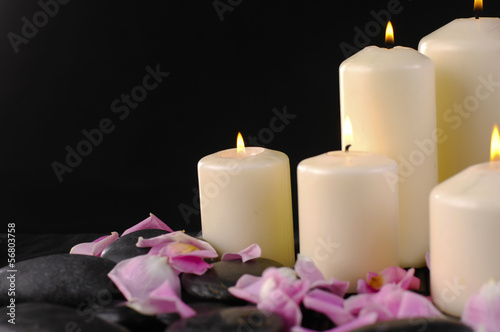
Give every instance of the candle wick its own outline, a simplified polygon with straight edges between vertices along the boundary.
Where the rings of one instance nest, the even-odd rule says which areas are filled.
[[[345,148],[345,152],[349,152],[349,148],[351,147],[351,144],[348,144]]]

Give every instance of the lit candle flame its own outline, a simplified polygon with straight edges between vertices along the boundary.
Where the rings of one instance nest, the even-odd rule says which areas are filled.
[[[476,16],[477,19],[480,11],[481,12],[483,9],[483,1],[481,0],[474,0],[474,6],[473,10]]]
[[[394,30],[391,21],[388,21],[385,34],[385,42],[386,44],[389,48],[393,46],[394,44]]]
[[[490,161],[500,161],[500,137],[498,125],[495,124],[493,130],[491,140],[490,157]]]
[[[345,146],[347,152],[349,148],[351,146],[353,142],[353,138],[352,125],[349,117],[347,115],[344,122],[343,133],[343,139]]]
[[[245,146],[243,138],[241,133],[239,132],[238,131],[237,140],[237,152],[238,154],[243,153],[245,153]]]

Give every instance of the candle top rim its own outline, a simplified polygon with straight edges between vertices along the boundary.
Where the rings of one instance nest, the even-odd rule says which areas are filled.
[[[289,157],[283,152],[260,147],[246,147],[245,151],[247,155],[243,156],[237,153],[237,148],[232,148],[219,151],[205,156],[198,161],[198,168],[207,167],[214,169],[239,168],[247,169],[248,168],[275,167],[271,165],[282,164],[289,168]],[[253,150],[259,153],[253,154],[249,154]]]
[[[500,46],[500,18],[496,17],[481,17],[478,19],[472,18],[457,18],[425,36],[419,41],[419,51],[425,44],[431,44],[435,42],[446,43],[447,41],[454,42],[458,41],[470,43],[477,43],[483,41],[488,41],[489,43],[482,46],[492,48]]]
[[[351,151],[347,152],[341,151],[331,151],[319,155],[308,158],[300,162],[298,166],[299,171],[309,170],[310,171],[320,171],[331,170],[336,172],[350,172],[354,170],[370,170],[375,172],[382,171],[387,171],[387,168],[397,170],[397,163],[392,159],[382,154],[359,151]]]
[[[231,148],[219,151],[215,153],[218,157],[222,158],[226,158],[230,159],[234,158],[238,159],[242,159],[250,157],[255,156],[264,152],[267,149],[260,147],[253,147],[249,146],[244,148],[244,151],[238,151],[238,148]]]
[[[410,68],[419,70],[422,66],[433,66],[433,62],[430,58],[414,49],[409,47],[400,46],[396,46],[390,49],[373,45],[370,45],[356,53],[342,62],[340,66],[340,71],[346,70],[346,68],[359,70],[384,70],[391,69],[398,70],[401,68]]]
[[[500,210],[500,201],[497,195],[492,195],[492,193],[499,193],[500,189],[500,161],[492,161],[473,165],[468,167],[462,171],[437,185],[431,192],[431,197],[439,201],[459,207],[474,207],[480,202]]]

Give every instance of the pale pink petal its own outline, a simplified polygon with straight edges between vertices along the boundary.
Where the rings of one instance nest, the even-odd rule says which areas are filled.
[[[380,289],[378,293],[372,295],[375,303],[382,305],[391,312],[394,317],[396,317],[398,312],[400,308],[401,302],[404,295],[407,291],[401,288],[394,284],[386,284]]]
[[[349,286],[349,282],[340,280],[334,278],[330,278],[330,279],[326,281],[322,274],[316,266],[313,260],[306,255],[298,254],[294,269],[297,274],[301,279],[310,282],[310,289],[319,288],[326,289],[335,294],[341,297],[344,297],[346,293]]]
[[[368,306],[374,305],[375,301],[374,294],[359,294],[357,295],[353,295],[344,300],[344,308],[351,314],[355,316],[357,316],[362,309]]]
[[[318,289],[314,289],[305,296],[302,303],[307,308],[326,315],[329,319],[337,325],[341,325],[352,321],[355,317],[348,312],[343,306],[343,298],[341,297],[323,290]]]
[[[144,301],[149,298],[151,293],[167,280],[178,296],[180,296],[180,282],[178,277],[174,270],[168,265],[166,257],[162,257],[151,255],[142,255],[118,262],[114,268],[109,272],[108,276],[114,283],[128,301]]]
[[[441,313],[426,297],[416,293],[415,292],[405,291],[401,299],[400,305],[396,317],[399,318],[429,317],[439,317],[443,315]]]
[[[428,251],[426,251],[425,258],[427,268],[430,270],[430,252]]]
[[[166,281],[156,289],[150,294],[150,305],[156,309],[154,310],[157,314],[164,313],[174,312],[178,313],[181,317],[185,318],[194,316],[196,313],[193,309],[183,302],[176,292],[171,286],[170,281]]]
[[[237,260],[241,259],[242,263],[252,259],[259,258],[261,255],[261,249],[259,245],[257,244],[253,244],[242,250],[237,253],[224,253],[221,259],[223,261]]]
[[[288,330],[292,327],[300,324],[302,320],[302,313],[298,304],[279,288],[276,288],[270,292],[268,296],[257,304],[258,309],[266,311],[275,313],[279,315],[283,318],[285,325],[285,330]]]
[[[357,287],[356,292],[359,294],[372,294],[377,292],[378,290],[375,289],[366,282],[366,280],[362,279],[358,279],[357,283]]]
[[[266,280],[272,279],[276,286],[274,287],[281,290],[286,294],[296,303],[300,303],[308,291],[310,287],[310,283],[305,280],[298,280],[296,277],[295,271],[289,268],[285,267],[276,268],[274,267],[268,267],[262,275],[265,284]],[[264,296],[261,292],[261,298]]]
[[[235,286],[228,288],[228,291],[234,296],[238,298],[242,299],[251,303],[258,303],[260,296],[260,292],[262,285],[262,277],[245,274],[239,278]]]
[[[204,274],[208,269],[212,268],[212,265],[206,262],[202,258],[194,256],[182,255],[178,255],[180,256],[175,256],[171,258],[168,258],[168,262],[177,273],[189,273],[193,274],[200,275]]]
[[[95,256],[100,257],[102,252],[107,246],[115,241],[119,237],[117,232],[112,232],[111,235],[101,237],[89,243],[81,243],[76,245],[70,250],[70,254],[77,254]]]
[[[164,230],[169,232],[173,232],[173,230],[153,214],[151,213],[149,214],[151,215],[139,223],[129,228],[123,232],[122,236],[137,231],[147,229],[159,229]]]
[[[372,324],[376,322],[378,317],[377,313],[372,312],[364,315],[361,315],[357,318],[350,322],[340,326],[338,326],[330,330],[327,331],[329,332],[346,332],[366,326]]]
[[[485,284],[476,292],[472,295],[466,303],[462,315],[462,321],[477,331],[483,331],[487,332],[500,331],[500,282],[496,282],[492,280]]]
[[[359,313],[358,317],[359,317],[373,313],[377,314],[377,321],[383,321],[394,320],[396,317],[388,308],[381,304],[377,303],[372,304],[364,307]]]
[[[420,287],[420,279],[414,276],[415,270],[414,268],[410,268],[407,272],[405,276],[398,282],[398,286],[404,289],[409,290],[418,290]]]
[[[215,254],[217,253],[214,248],[210,244],[205,241],[200,240],[188,235],[181,231],[178,231],[166,234],[155,237],[147,239],[140,237],[136,245],[138,247],[152,247],[150,254],[156,254],[163,248],[167,245],[171,243],[178,242],[189,244],[194,246],[201,250],[208,250]]]
[[[399,284],[400,288],[417,290],[420,286],[420,279],[414,276],[415,271],[413,268],[408,271],[399,267],[393,266],[383,270],[378,274],[371,272],[367,274],[366,280],[358,280],[357,287],[357,294],[374,293],[378,291],[382,286],[389,284]]]
[[[317,281],[311,284],[310,289],[319,288],[327,290],[336,295],[341,296],[339,297],[344,297],[347,291],[349,286],[349,282],[340,280],[334,278],[330,278],[327,282],[327,280],[323,281]]]
[[[297,274],[301,279],[309,281],[311,284],[317,281],[324,281],[325,279],[322,274],[316,266],[314,262],[311,258],[307,256],[302,254],[297,254],[297,260],[295,264],[294,268]]]

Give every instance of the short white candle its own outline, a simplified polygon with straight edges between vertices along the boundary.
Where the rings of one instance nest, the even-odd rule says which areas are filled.
[[[437,126],[444,133],[438,149],[439,181],[442,181],[470,166],[488,160],[489,133],[483,129],[488,128],[495,123],[500,123],[500,112],[498,106],[500,102],[500,18],[492,18],[482,17],[457,19],[426,36],[419,42],[419,50],[424,54],[432,59],[435,65],[436,81]]]
[[[220,255],[227,252],[237,252],[254,243],[258,243],[262,250],[262,257],[273,259],[287,266],[294,266],[294,253],[293,220],[292,210],[289,159],[284,153],[259,147],[246,147],[243,152],[235,148],[222,151],[207,156],[201,159],[198,164],[198,174],[199,180],[202,230],[203,238],[213,245]]]
[[[340,82],[341,124],[348,115],[356,129],[356,149],[383,154],[395,160],[399,166],[399,191],[400,213],[399,218],[400,264],[404,267],[418,267],[425,266],[424,257],[429,245],[428,208],[428,195],[437,182],[437,146],[434,66],[430,59],[413,49],[405,47],[397,47],[390,49],[369,46],[346,60],[340,65]]]
[[[461,315],[465,303],[474,292],[478,291],[480,287],[491,279],[500,281],[500,165],[500,161],[492,161],[471,166],[463,171],[443,182],[434,188],[430,196],[430,271],[431,293],[432,299],[440,309],[449,314],[457,316]]]
[[[300,252],[312,258],[326,279],[332,277],[350,282],[349,292],[355,292],[357,280],[366,277],[367,272],[378,272],[386,267],[398,265],[398,195],[397,186],[390,179],[397,176],[397,165],[395,161],[382,155],[369,153],[334,151],[303,160],[298,166],[298,192]]]

